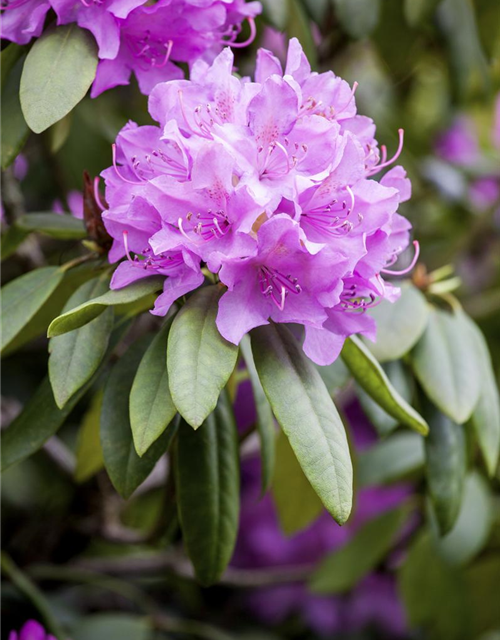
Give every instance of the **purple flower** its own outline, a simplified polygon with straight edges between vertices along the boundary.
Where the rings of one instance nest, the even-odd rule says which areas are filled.
[[[439,156],[448,161],[458,165],[471,165],[479,159],[479,146],[477,134],[473,121],[466,116],[458,116],[454,121],[449,129],[439,136],[436,145],[436,151]]]
[[[46,633],[43,627],[37,622],[33,620],[29,620],[24,625],[19,632],[11,631],[9,635],[9,640],[57,640],[54,636]]]
[[[48,0],[1,0],[1,7],[2,11],[0,23],[0,37],[20,44],[26,44],[34,37],[39,37],[42,32],[46,15],[50,8],[50,4]]]
[[[245,333],[270,321],[302,324],[306,330],[305,351],[317,364],[329,364],[338,356],[346,337],[356,332],[375,338],[375,323],[366,311],[383,299],[395,300],[400,291],[382,279],[384,274],[399,275],[389,268],[409,244],[410,223],[396,212],[400,203],[410,198],[411,186],[402,167],[392,168],[378,183],[373,176],[393,164],[402,150],[402,131],[395,155],[388,161],[385,146],[379,150],[372,121],[356,113],[353,89],[332,73],[313,74],[297,40],[291,40],[284,73],[280,62],[267,50],[258,51],[255,82],[233,76],[233,55],[229,47],[221,52],[211,65],[199,58],[192,66],[191,80],[175,80],[157,85],[151,93],[148,110],[159,125],[139,127],[131,122],[119,133],[114,150],[114,165],[103,173],[109,210],[102,215],[108,231],[114,240],[109,259],[114,262],[128,255],[129,261],[120,265],[111,286],[123,286],[128,279],[121,276],[138,274],[135,262],[168,276],[162,256],[183,260],[190,285],[194,287],[203,263],[228,288],[220,300],[217,325],[223,337],[237,345]],[[154,313],[167,312],[167,304],[161,304]],[[131,258],[132,252],[149,260]]]
[[[107,89],[129,83],[131,75],[135,74],[142,92],[147,96],[158,82],[184,78],[184,71],[173,62],[187,63],[190,67],[200,58],[210,63],[226,44],[235,47],[247,46],[255,37],[254,17],[261,12],[261,3],[242,0],[161,0],[153,4],[140,0],[2,0],[1,37],[23,44],[42,34],[46,13],[53,8],[57,15],[57,24],[61,25],[75,22],[92,33],[98,46],[99,65],[90,96],[95,97]],[[244,20],[250,23],[250,37],[244,42],[238,39]]]
[[[258,1],[245,4],[244,0],[208,0],[204,2],[193,0],[163,0],[152,5],[144,4],[144,0],[140,0],[129,14],[121,16],[119,42],[113,48],[113,55],[102,55],[90,96],[95,97],[105,90],[115,86],[128,84],[132,73],[136,75],[141,92],[148,95],[159,82],[183,78],[185,73],[172,62],[183,62],[191,66],[198,59],[213,60],[225,43],[243,47],[246,43],[234,43],[244,18],[248,18],[252,29],[251,41],[255,34],[253,18],[262,10]],[[64,3],[68,0],[53,0]],[[116,4],[121,0],[113,0]]]

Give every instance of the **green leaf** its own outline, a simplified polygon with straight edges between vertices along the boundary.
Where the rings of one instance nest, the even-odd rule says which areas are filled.
[[[323,511],[323,504],[307,479],[285,434],[281,430],[276,443],[276,465],[272,485],[272,493],[282,531],[287,535],[291,535],[306,528],[316,520]]]
[[[25,47],[14,43],[10,43],[0,52],[0,64],[1,90],[3,91],[6,83],[12,70],[18,61],[23,55],[25,52]]]
[[[33,232],[38,232],[51,237],[64,240],[76,240],[85,238],[87,234],[82,220],[76,218],[68,214],[62,215],[51,213],[30,213],[18,218],[15,223],[16,227],[27,234]]]
[[[261,450],[262,478],[262,495],[266,492],[270,485],[274,472],[275,465],[276,431],[273,413],[259,379],[252,352],[250,340],[248,336],[244,336],[240,344],[240,348],[248,371],[253,392],[257,416],[257,429],[259,434]]]
[[[253,352],[256,366],[262,385],[276,417],[287,437],[306,476],[327,509],[341,525],[348,519],[352,505],[352,467],[348,444],[343,424],[330,396],[316,368],[304,354],[298,342],[284,325],[273,324],[253,330],[251,334]]]
[[[338,19],[342,27],[351,37],[356,38],[366,37],[374,30],[378,23],[380,12],[380,0],[333,0]]]
[[[453,567],[447,564],[438,553],[428,533],[424,532],[417,537],[398,573],[398,587],[408,618],[410,629],[423,629],[422,637],[431,640],[464,640],[472,637],[469,632],[470,617],[465,600],[461,574]]]
[[[440,410],[458,424],[463,424],[469,419],[479,399],[481,382],[478,361],[468,321],[463,311],[456,311],[452,313],[438,309],[432,309],[425,332],[413,351],[412,360],[415,373],[426,394]]]
[[[2,327],[1,350],[3,351],[23,329],[47,300],[62,280],[65,272],[58,267],[43,267],[25,274],[10,282],[2,288],[2,304],[1,319]]]
[[[41,37],[37,39],[28,54],[21,79],[20,97],[23,114],[30,128],[36,133],[42,132],[69,113],[83,98],[94,80],[98,61],[95,39],[86,29],[80,29],[75,23],[46,30]]]
[[[126,613],[99,613],[86,616],[77,620],[71,630],[71,639],[77,640],[151,640],[153,636],[152,622],[147,618],[143,616],[139,616]]]
[[[239,469],[237,432],[232,411],[224,391],[214,412],[210,414],[200,429],[196,431],[183,421],[179,430],[176,471],[176,484],[179,512],[184,542],[199,581],[206,586],[216,583],[224,571],[231,557],[236,539],[239,515]]]
[[[49,379],[45,378],[44,380],[25,406],[22,412],[2,434],[1,463],[2,471],[15,464],[20,462],[39,450],[48,439],[55,434],[62,425],[72,410],[89,386],[88,384],[68,402],[63,409],[59,409],[55,403],[50,385]]]
[[[421,292],[410,284],[404,284],[402,288],[401,297],[394,303],[384,301],[370,311],[370,315],[374,318],[377,324],[377,338],[375,343],[366,342],[369,349],[379,362],[397,360],[403,357],[418,342],[426,327],[429,315],[429,306]]]
[[[49,375],[55,400],[59,408],[63,407],[66,403],[92,376],[99,366],[107,351],[110,336],[113,329],[114,317],[112,309],[108,308],[105,312],[81,328],[51,339],[49,345]],[[86,282],[76,290],[67,303],[63,311],[68,311],[103,293],[109,289],[109,279],[106,275]]]
[[[85,482],[103,468],[104,463],[100,441],[100,418],[102,405],[103,395],[102,391],[98,391],[93,397],[89,408],[84,416],[79,430],[76,448],[76,459],[75,482],[80,483]]]
[[[440,0],[404,0],[404,11],[406,19],[409,25],[413,27],[419,25],[431,16],[439,4]]]
[[[333,395],[344,386],[345,386],[351,377],[351,374],[340,358],[337,358],[331,365],[323,366],[316,365],[317,368],[330,394]]]
[[[1,244],[0,253],[2,262],[15,253],[20,245],[26,238],[28,234],[14,225],[11,225],[1,236]]]
[[[480,372],[481,388],[479,400],[473,412],[471,420],[481,452],[486,463],[486,467],[490,476],[494,475],[498,466],[500,450],[500,401],[498,389],[487,344],[480,330],[473,322],[469,320],[469,324],[476,346],[476,351]]]
[[[382,561],[397,540],[397,536],[408,517],[409,511],[407,505],[384,513],[369,521],[344,545],[323,560],[312,576],[309,585],[313,592],[323,594],[330,594],[346,592],[353,588]]]
[[[194,429],[198,428],[215,408],[220,392],[225,386],[236,365],[238,351],[238,347],[228,342],[220,335],[215,322],[218,309],[218,302],[224,291],[220,286],[210,286],[201,289],[192,296],[179,312],[173,322],[168,339],[167,363],[171,395],[177,409],[182,416]]]
[[[493,505],[489,488],[482,476],[478,472],[474,471],[467,475],[462,505],[454,527],[447,535],[436,540],[437,547],[442,556],[451,564],[464,565],[470,562],[482,549],[488,538],[493,521]]]
[[[466,449],[465,438],[462,426],[454,424],[451,420],[429,405],[426,414],[430,428],[429,434],[425,441],[426,463],[426,473],[428,488],[441,535],[448,533],[452,528],[458,516],[462,502],[466,472]]]
[[[149,448],[162,434],[176,415],[177,411],[170,394],[166,361],[168,334],[172,323],[169,319],[155,337],[142,359],[134,379],[130,396],[130,418],[132,433],[135,449],[139,456],[144,455]]]
[[[19,98],[19,88],[24,59],[19,59],[7,78],[5,85],[1,92],[1,168],[6,169],[15,159],[20,152],[29,135],[29,130],[22,113]]]
[[[166,451],[176,432],[175,428],[168,429],[155,443],[142,458],[137,455],[134,447],[129,417],[129,404],[128,400],[136,372],[150,338],[148,336],[135,343],[115,365],[109,377],[105,388],[101,416],[101,443],[105,466],[111,481],[118,492],[124,498],[128,498],[147,477],[151,472],[159,459]]]
[[[424,443],[423,438],[417,434],[409,432],[399,432],[376,444],[369,449],[359,454],[357,469],[359,486],[366,486],[378,485],[392,482],[408,476],[423,468],[425,462]]]
[[[123,305],[134,302],[162,288],[164,278],[156,276],[140,280],[122,289],[116,290],[110,290],[106,293],[71,310],[54,319],[48,329],[48,337],[52,338],[74,330],[83,326],[105,311],[107,307],[112,306]]]
[[[9,344],[4,351],[2,355],[7,356],[20,348],[33,339],[47,333],[47,328],[52,320],[60,314],[64,306],[70,297],[78,287],[102,271],[95,262],[90,262],[78,266],[64,272],[64,276],[61,282],[39,310],[30,320],[19,334]]]
[[[399,422],[384,411],[364,390],[357,386],[357,395],[364,412],[377,431],[379,435],[384,436],[389,434],[398,426]],[[394,388],[406,402],[410,404],[413,396],[413,388],[410,380],[401,361],[394,361],[383,364],[382,367],[390,382]]]
[[[479,637],[479,633],[494,629],[498,629],[497,633],[482,635],[481,640],[499,640],[500,634],[500,608],[498,604],[498,579],[500,575],[500,554],[488,554],[484,559],[477,560],[466,572],[466,580],[470,602],[470,606],[475,632],[472,637]]]
[[[354,336],[346,340],[341,354],[342,358],[360,387],[390,415],[400,423],[411,428],[425,436],[428,432],[428,426],[423,418],[405,401],[391,384],[387,376],[379,364],[360,339]]]

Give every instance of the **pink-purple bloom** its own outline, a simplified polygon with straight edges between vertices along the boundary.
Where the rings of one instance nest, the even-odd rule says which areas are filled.
[[[57,640],[53,635],[47,633],[41,624],[34,620],[28,620],[23,626],[19,632],[11,631],[9,635],[9,640]]]
[[[110,256],[112,263],[125,257],[116,270],[111,286],[115,289],[154,272],[166,275],[167,298],[162,294],[152,313],[164,315],[170,302],[198,286],[203,279],[201,267],[206,266],[227,289],[219,302],[217,325],[221,334],[236,345],[248,331],[271,321],[302,324],[305,328],[304,351],[318,364],[327,365],[337,358],[346,337],[356,332],[375,338],[375,323],[366,311],[383,299],[395,299],[400,292],[382,277],[399,273],[389,269],[409,244],[410,223],[397,213],[398,205],[410,197],[411,187],[403,167],[394,167],[378,181],[373,178],[394,163],[402,148],[402,130],[396,155],[388,161],[385,147],[379,149],[372,120],[356,113],[355,89],[331,72],[313,73],[297,39],[291,39],[285,69],[273,54],[263,49],[258,51],[255,81],[233,76],[233,55],[229,47],[222,51],[211,65],[200,59],[193,64],[190,81],[182,79],[158,84],[151,93],[148,110],[159,125],[139,127],[131,122],[119,133],[114,149],[114,165],[104,172],[108,208],[102,218],[114,241]]]
[[[115,86],[128,84],[132,73],[136,75],[141,92],[148,95],[158,82],[185,77],[183,70],[174,63],[186,63],[190,68],[198,58],[211,62],[226,44],[237,47],[244,46],[254,39],[255,33],[254,17],[261,12],[260,2],[240,0],[160,0],[153,4],[140,0],[2,0],[1,37],[23,45],[42,34],[47,13],[51,8],[56,12],[58,25],[73,23],[91,32],[97,42],[99,61],[96,77],[91,90],[92,98]],[[239,37],[245,19],[250,23],[250,37],[243,43]]]

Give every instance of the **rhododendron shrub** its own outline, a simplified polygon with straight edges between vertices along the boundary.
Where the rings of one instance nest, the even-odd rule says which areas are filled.
[[[3,360],[1,457],[3,526],[2,621],[12,640],[151,640],[162,637],[420,637],[424,640],[484,640],[498,630],[495,504],[500,446],[500,406],[498,390],[498,232],[500,104],[496,77],[487,66],[498,57],[493,35],[497,7],[460,0],[435,3],[295,0],[256,2],[240,0],[3,0],[1,7],[1,208],[2,292],[0,350]]]
[[[399,156],[403,138],[393,159],[387,159],[385,148],[379,149],[372,120],[357,114],[353,88],[332,73],[313,73],[297,39],[291,39],[285,70],[269,51],[259,50],[254,81],[233,77],[233,53],[226,48],[210,66],[200,61],[194,65],[190,79],[158,84],[150,96],[150,112],[160,125],[156,127],[127,124],[117,137],[114,166],[104,172],[108,207],[102,219],[114,242],[109,256],[113,262],[127,256],[115,271],[110,287],[116,290],[153,273],[170,276],[165,281],[165,293],[159,297],[152,313],[165,316],[174,300],[201,285],[203,264],[228,288],[218,303],[217,326],[222,336],[236,345],[254,327],[270,323],[297,323],[305,326],[304,352],[320,365],[331,364],[339,355],[345,338],[356,332],[375,340],[376,324],[366,311],[383,300],[396,300],[400,291],[383,277],[396,273],[389,268],[409,244],[410,223],[397,212],[399,204],[410,197],[411,185],[402,166],[387,170]]]

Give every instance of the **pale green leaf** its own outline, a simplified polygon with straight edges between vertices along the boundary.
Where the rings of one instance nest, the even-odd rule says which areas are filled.
[[[424,439],[416,433],[406,432],[400,432],[391,436],[358,455],[357,478],[360,486],[369,486],[389,483],[406,477],[422,469],[425,462]]]
[[[306,476],[327,509],[341,525],[348,519],[352,505],[352,469],[349,448],[343,424],[330,396],[316,368],[304,354],[298,342],[284,325],[272,324],[253,330],[251,335],[254,358],[259,377],[274,414],[286,435]]]
[[[48,329],[48,337],[55,337],[82,327],[105,311],[107,307],[127,304],[135,302],[162,288],[164,278],[153,276],[153,277],[142,279],[122,289],[116,290],[110,290],[106,293],[98,297],[88,301],[54,319],[51,323]]]
[[[216,406],[220,392],[225,386],[236,365],[238,351],[238,347],[230,343],[221,336],[216,325],[216,318],[218,310],[218,302],[223,292],[220,286],[210,286],[201,289],[194,294],[182,308],[173,321],[168,340],[167,364],[171,396],[177,409],[184,419],[195,429],[199,427]]]
[[[95,77],[98,59],[97,54],[97,46],[93,37],[86,29],[81,29],[75,23],[47,29],[31,48],[25,63],[21,80],[20,97],[23,114],[29,127],[36,133],[40,133],[68,114],[85,96]]]
[[[360,339],[355,336],[352,336],[346,340],[341,354],[342,358],[360,387],[388,413],[400,423],[411,428],[425,436],[428,431],[428,426],[425,421],[404,399],[391,384],[387,376],[379,364]]]
[[[75,480],[78,484],[85,482],[103,468],[104,463],[100,441],[100,418],[103,395],[101,390],[93,397],[89,408],[83,418],[79,431],[76,449],[76,459]]]
[[[435,308],[431,311],[427,327],[421,339],[414,348],[412,356],[413,367],[419,381],[427,395],[440,410],[458,424],[462,424],[469,419],[479,399],[481,381],[477,353],[467,318],[462,310],[450,312]]]
[[[172,321],[168,320],[155,337],[142,359],[136,373],[130,395],[130,420],[135,449],[141,457],[161,435],[172,421],[177,411],[170,394],[166,361],[168,335]]]

